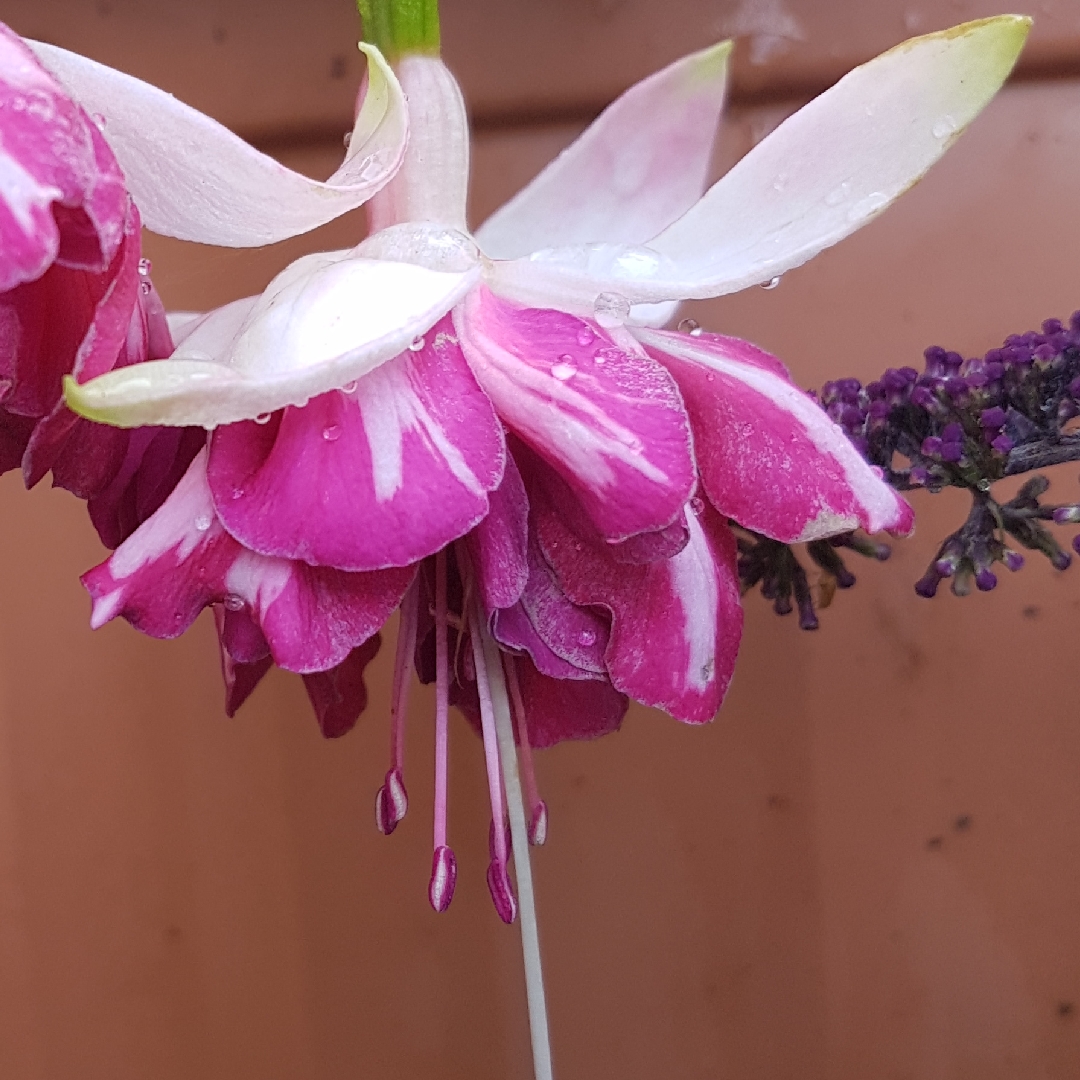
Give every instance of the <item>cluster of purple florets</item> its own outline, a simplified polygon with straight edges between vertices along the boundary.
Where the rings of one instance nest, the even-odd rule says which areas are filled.
[[[1044,322],[1041,330],[1010,336],[1002,346],[972,359],[936,346],[926,349],[923,373],[909,367],[888,369],[880,379],[864,386],[856,379],[843,379],[825,384],[818,399],[871,464],[881,467],[887,480],[901,491],[920,486],[936,491],[950,485],[985,491],[992,481],[1033,467],[1018,449],[1038,444],[1046,448],[1066,440],[1065,425],[1080,413],[1080,314],[1075,313],[1067,327],[1055,318]]]
[[[1045,320],[1040,330],[1009,336],[1003,345],[973,359],[937,346],[927,349],[922,373],[911,367],[889,368],[880,379],[864,385],[855,377],[830,381],[815,398],[866,458],[897,490],[965,488],[972,494],[972,508],[963,526],[945,539],[915,591],[931,598],[943,579],[950,579],[953,593],[964,596],[973,587],[985,591],[996,587],[995,563],[1017,571],[1025,560],[1008,542],[1043,553],[1058,570],[1072,562],[1046,525],[1080,524],[1080,504],[1051,505],[1040,502],[1050,483],[1041,475],[1030,478],[1013,499],[999,504],[990,493],[994,481],[1058,463],[1080,460],[1080,425],[1074,434],[1071,421],[1080,416],[1080,310],[1065,324],[1056,319]],[[791,548],[757,535],[740,539],[740,571],[745,589],[758,585],[781,615],[797,607],[803,628],[817,627],[813,596],[805,573]],[[807,554],[821,568],[825,595],[855,583],[835,549],[844,546],[881,560],[889,550],[856,532],[813,547]],[[1079,535],[1071,543],[1080,554]]]

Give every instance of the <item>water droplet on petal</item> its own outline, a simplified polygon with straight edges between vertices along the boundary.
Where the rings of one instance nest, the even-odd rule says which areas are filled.
[[[677,331],[683,333],[691,333],[699,328],[699,325],[697,321],[691,318],[683,318],[677,325]]]
[[[200,532],[205,532],[209,530],[212,523],[212,516],[208,513],[204,513],[197,516],[194,523],[196,529]]]
[[[104,131],[107,122],[105,116],[100,113],[92,113],[92,119],[95,125],[100,131]]]
[[[710,371],[706,375],[707,381],[711,382],[715,381],[715,373]]]
[[[350,145],[352,136],[352,132],[346,132],[343,137],[343,144],[346,151]]]
[[[152,287],[150,282],[145,280],[140,283],[140,292],[144,295],[149,295],[151,291]]]
[[[939,118],[934,124],[932,128],[932,134],[934,138],[943,139],[956,132],[958,125],[955,119],[950,115],[946,114]]]
[[[269,422],[272,417],[272,413],[267,412],[258,415],[254,418],[254,422],[260,425],[264,425]]]
[[[591,328],[583,324],[579,329],[577,333],[577,341],[580,346],[587,346],[592,342],[595,336]]]
[[[341,428],[337,425],[330,425],[323,429],[322,435],[323,439],[328,442],[335,442],[341,437]]]
[[[610,329],[623,325],[630,313],[630,304],[626,298],[616,293],[602,292],[596,298],[594,304],[594,316],[597,323],[603,328]]]
[[[689,331],[689,336],[696,338],[701,337],[703,333],[703,329],[699,326]]]
[[[704,510],[704,502],[699,496],[694,496],[690,501],[690,509],[696,516],[700,516]]]
[[[773,290],[780,284],[781,278],[780,276],[774,276],[766,282],[761,283],[760,287],[765,290]]]
[[[231,497],[234,500],[238,500],[243,497],[244,493],[242,488],[237,487],[232,490]]]
[[[413,352],[417,352],[423,349],[425,345],[425,338],[422,336],[418,336],[410,342],[408,349]]]
[[[152,268],[152,264],[150,259],[144,257],[139,260],[138,267],[138,275],[145,277],[149,275]]]
[[[596,643],[597,636],[595,631],[588,629],[583,629],[578,635],[578,642],[583,646],[591,646]]]
[[[352,394],[357,390],[358,382],[356,379],[348,382],[341,387],[341,392],[345,394]]]
[[[239,611],[243,609],[245,605],[244,600],[239,596],[235,594],[227,594],[224,598],[224,606],[231,611]]]
[[[572,358],[566,353],[564,356],[560,357],[559,361],[551,366],[551,373],[553,377],[561,381],[567,381],[572,378],[577,374],[577,367],[571,362]]]

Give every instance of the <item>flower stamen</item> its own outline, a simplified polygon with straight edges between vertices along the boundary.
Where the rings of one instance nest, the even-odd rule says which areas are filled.
[[[526,712],[513,657],[503,654],[503,664],[509,691],[518,742],[518,754],[526,803],[529,808],[528,833],[530,845],[541,846],[547,841],[548,811],[545,801],[539,796],[527,726]]]
[[[407,713],[410,680],[409,673],[415,647],[417,628],[418,583],[414,581],[402,601],[392,686],[391,713],[391,766],[376,796],[376,825],[382,835],[390,835],[405,816],[408,805],[408,798],[403,779],[405,718]]]
[[[436,703],[435,732],[435,763],[433,860],[429,891],[429,901],[436,912],[446,911],[453,897],[457,874],[456,859],[452,850],[447,844],[447,777],[449,684],[448,651],[447,570],[445,549],[435,555]]]
[[[482,627],[478,622],[476,614],[470,609],[470,631],[481,717],[481,723],[492,815],[492,824],[490,837],[491,859],[487,873],[487,881],[495,908],[504,922],[511,923],[517,918],[517,903],[507,872],[509,852],[506,831],[506,806],[503,790],[499,750],[488,673],[483,652]]]

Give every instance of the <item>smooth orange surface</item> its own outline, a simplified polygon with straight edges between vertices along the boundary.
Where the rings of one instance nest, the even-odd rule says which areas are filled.
[[[751,595],[740,666],[718,721],[698,730],[636,708],[618,736],[540,754],[540,782],[551,809],[550,843],[535,855],[557,1074],[560,1080],[1069,1080],[1080,1075],[1080,732],[1075,709],[1080,568],[1058,575],[1037,557],[990,595],[920,601],[910,586],[966,511],[961,497],[917,497],[918,531],[886,565],[851,564],[861,580],[806,634]],[[273,672],[235,721],[224,720],[212,627],[205,618],[179,642],[151,642],[120,623],[91,634],[78,574],[103,556],[79,503],[60,491],[25,492],[13,474],[2,479],[4,615],[0,622],[0,1076],[7,1080],[390,1080],[402,1077],[526,1080],[530,1073],[518,937],[495,917],[484,887],[488,815],[479,742],[455,719],[451,749],[451,837],[461,863],[457,898],[444,917],[428,909],[432,695],[416,692],[409,746],[410,815],[390,840],[375,833],[372,802],[387,761],[388,648],[372,670],[370,708],[354,733],[333,744],[320,740],[298,678]],[[973,353],[1080,304],[1074,237],[1080,234],[1080,83],[1058,80],[1009,87],[928,178],[871,226],[784,279],[780,286],[694,306],[702,324],[749,337],[785,358],[804,385],[913,362],[931,342]],[[171,307],[202,307],[253,291],[302,250],[354,243],[364,225],[356,216],[267,252],[222,253],[148,238],[156,280]],[[474,213],[478,221],[575,134],[573,124],[487,129],[475,147]],[[737,157],[794,103],[739,106],[726,123],[718,159]],[[292,165],[327,174],[342,152],[336,138],[280,150]],[[664,4],[553,4],[567,22]],[[1060,501],[1076,499],[1078,466],[1053,474]],[[612,86],[624,72],[617,50],[592,54]],[[446,7],[446,40],[461,32],[463,1]],[[875,34],[901,37],[894,6]],[[137,68],[139,39],[110,45],[131,58]],[[178,6],[161,3],[160,18],[185,21]],[[1077,6],[1052,5],[1063,26]]]

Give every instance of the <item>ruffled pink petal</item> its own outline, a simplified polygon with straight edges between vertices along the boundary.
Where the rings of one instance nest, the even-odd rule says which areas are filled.
[[[477,230],[477,241],[491,258],[514,259],[542,248],[592,242],[643,244],[692,207],[704,191],[716,125],[722,108],[731,43],[727,41],[681,59],[632,87],[607,108],[571,146]]]
[[[527,553],[528,535],[528,503],[521,477],[511,456],[506,454],[505,469],[500,485],[489,494],[490,509],[485,518],[464,537],[481,600],[487,612],[510,607],[518,601],[529,577],[529,566]]]
[[[285,409],[264,423],[246,422],[217,429],[212,437],[208,472],[217,512],[227,529],[246,546],[261,553],[355,571],[411,564],[445,546],[481,521],[488,512],[488,495],[502,477],[506,452],[501,426],[487,398],[477,385],[452,336],[449,319],[435,328],[418,351],[407,351],[360,379],[352,392],[333,392],[314,399],[305,407]]]
[[[172,639],[184,631],[204,607],[219,603],[232,610],[246,609],[265,637],[275,662],[285,669],[302,672],[323,671],[343,661],[350,651],[370,638],[396,608],[414,576],[412,567],[367,574],[351,574],[258,555],[245,549],[226,533],[216,518],[205,473],[206,454],[201,452],[164,505],[103,563],[82,577],[93,600],[92,625],[96,627],[120,614],[149,636]]]
[[[386,183],[401,164],[407,138],[407,115],[404,97],[395,77],[375,47],[360,45],[368,58],[368,87],[342,166],[325,182],[313,181],[254,149],[223,126],[156,87],[71,52],[35,41],[31,47],[44,65],[88,111],[102,118],[104,136],[122,166],[129,188],[150,230],[183,239],[233,247],[260,246],[308,231],[361,205]]]
[[[206,434],[201,428],[146,428],[124,433],[124,458],[105,486],[95,493],[84,494],[75,484],[83,479],[81,469],[77,476],[69,476],[62,468],[69,457],[75,458],[81,448],[83,432],[94,432],[91,451],[100,452],[103,443],[96,430],[104,426],[86,421],[74,434],[54,472],[55,482],[87,500],[87,508],[92,522],[103,544],[115,549],[158,509],[183,477],[194,458],[206,444]]]
[[[246,701],[273,664],[268,645],[259,628],[245,611],[232,611],[217,603],[213,608],[225,693],[225,713],[231,719]]]
[[[570,483],[605,539],[616,543],[636,534],[667,527],[680,512],[695,483],[688,421],[675,385],[666,371],[646,354],[634,355],[618,347],[601,327],[555,310],[517,308],[480,286],[452,313],[462,348],[476,376],[506,424],[539,453]]]
[[[606,680],[579,681],[548,676],[538,671],[528,656],[514,656],[511,661],[515,666],[525,712],[529,745],[534,748],[547,748],[564,741],[592,739],[617,731],[628,708],[629,700]],[[451,701],[462,713],[477,733],[481,734],[481,719],[475,677],[473,673],[460,673],[451,686]]]
[[[103,272],[112,261],[123,234],[127,198],[120,170],[90,118],[42,66],[18,36],[0,23],[0,114],[4,117],[0,153],[0,293],[39,277],[55,262],[70,269]]]
[[[529,744],[535,748],[546,748],[567,740],[593,739],[618,731],[629,704],[626,695],[617,691],[608,681],[573,681],[550,678],[539,672],[528,659],[519,657],[514,660],[525,709]]]
[[[605,661],[612,686],[645,704],[661,708],[680,720],[696,723],[709,721],[720,707],[733,671],[741,633],[742,620],[734,538],[722,518],[706,505],[700,515],[687,514],[689,541],[680,553],[667,560],[635,565],[617,562],[590,526],[568,489],[549,471],[518,459],[528,492],[539,543],[564,592],[575,605],[599,605],[612,613],[612,623]]]
[[[784,542],[809,541],[860,527],[872,533],[883,529],[902,534],[910,533],[915,520],[910,505],[873,471],[835,423],[806,393],[793,384],[775,358],[739,339],[710,334],[693,337],[672,332],[640,330],[636,333],[653,355],[667,366],[679,384],[694,429],[696,457],[705,491],[715,508],[744,526]]]
[[[81,382],[109,371],[119,364],[136,363],[148,359],[147,323],[139,305],[141,277],[138,271],[141,251],[139,214],[132,205],[129,212],[123,242],[109,271],[106,289],[95,305],[77,353],[67,359],[57,355],[46,367],[60,368]],[[22,464],[26,487],[33,487],[59,460],[75,428],[84,428],[76,456],[69,455],[65,471],[83,498],[105,485],[103,470],[115,469],[124,455],[126,438],[116,431],[88,430],[89,424],[68,409],[61,398],[62,380],[56,377],[52,387],[54,405],[36,427]],[[64,313],[51,308],[45,315],[46,321],[64,319]]]
[[[351,730],[367,704],[368,697],[364,677],[365,667],[374,659],[381,645],[381,636],[377,633],[351,651],[343,661],[328,670],[304,674],[304,683],[322,733],[327,738],[337,738]]]

